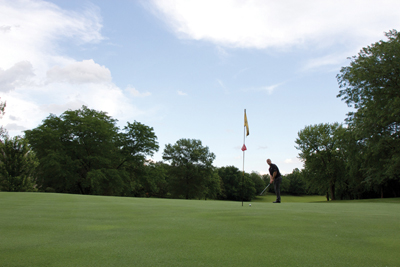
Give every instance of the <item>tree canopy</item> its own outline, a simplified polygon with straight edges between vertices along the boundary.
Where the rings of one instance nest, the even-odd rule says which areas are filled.
[[[16,192],[17,191],[33,191],[36,180],[35,177],[35,169],[38,164],[38,162],[26,139],[19,136],[11,138],[6,135],[2,143],[0,141],[0,190]]]
[[[360,167],[367,173],[364,182],[381,187],[389,186],[394,180],[398,182],[400,178],[400,55],[400,35],[395,29],[385,33],[387,41],[382,40],[364,48],[357,55],[350,58],[350,65],[342,68],[337,77],[340,88],[339,96],[350,106],[356,109],[348,114],[347,121],[354,132],[354,136],[362,149],[363,163]]]
[[[298,138],[296,139],[297,149],[300,150],[299,157],[304,161],[305,169],[309,170],[308,177],[309,181],[312,181],[315,189],[322,193],[329,195],[332,200],[335,200],[335,187],[338,181],[345,176],[344,161],[340,148],[340,132],[344,130],[342,126],[337,123],[332,124],[320,124],[306,127],[298,133]]]
[[[168,144],[165,147],[163,154],[163,159],[171,164],[169,170],[171,174],[170,183],[172,193],[176,196],[182,196],[187,199],[198,198],[203,197],[207,191],[207,184],[211,184],[209,180],[216,176],[213,175],[213,168],[212,164],[215,158],[215,154],[209,151],[209,148],[203,146],[201,140],[191,139],[179,139],[174,145]]]
[[[135,171],[143,166],[146,155],[151,155],[159,149],[153,129],[138,122],[130,123],[121,131],[116,125],[116,120],[106,114],[83,106],[80,110],[68,110],[58,117],[52,114],[47,117],[39,127],[25,132],[26,136],[39,159],[39,174],[38,185],[45,188],[50,187],[57,192],[63,192],[87,194],[120,195],[129,195],[132,191],[132,182],[135,177]]]
[[[2,118],[2,117],[5,113],[6,102],[4,102],[0,101],[0,118]],[[5,130],[3,126],[0,126],[0,138],[4,138],[5,137],[7,133],[6,128]]]

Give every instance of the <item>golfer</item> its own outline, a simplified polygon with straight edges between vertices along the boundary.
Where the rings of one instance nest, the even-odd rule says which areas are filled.
[[[281,203],[280,190],[280,186],[282,182],[282,177],[277,166],[276,165],[272,163],[270,159],[265,160],[270,167],[269,169],[270,177],[270,184],[273,183],[274,183],[274,187],[276,195],[276,201],[272,202],[275,203]]]

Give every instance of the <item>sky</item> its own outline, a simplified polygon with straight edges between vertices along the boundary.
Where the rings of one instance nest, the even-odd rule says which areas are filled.
[[[23,135],[25,131],[39,126],[49,114],[61,115],[66,110],[75,110],[85,106],[100,111],[104,111],[117,120],[120,128],[131,122],[138,121],[154,129],[160,149],[151,159],[162,162],[162,154],[166,144],[173,144],[181,138],[200,140],[216,157],[213,165],[219,167],[234,166],[247,172],[269,173],[266,159],[270,158],[284,175],[303,166],[295,142],[299,132],[307,126],[323,123],[343,123],[350,108],[337,96],[339,89],[336,76],[362,48],[385,38],[384,32],[400,27],[400,0],[280,0],[218,0],[114,0],[0,0],[0,97],[7,105],[0,122],[8,131],[10,136]],[[249,125],[250,135],[244,138],[244,112],[245,108]],[[247,149],[244,154],[240,149],[245,141]]]

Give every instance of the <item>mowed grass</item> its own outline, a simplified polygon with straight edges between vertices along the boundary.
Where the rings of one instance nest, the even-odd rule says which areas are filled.
[[[153,199],[91,196],[36,193],[12,193],[0,192],[0,266],[223,266],[400,266],[400,199],[366,201],[326,202],[320,197],[310,197],[311,201],[304,202],[308,197],[282,197],[283,204],[272,204],[273,196],[269,194],[250,203],[220,201]]]

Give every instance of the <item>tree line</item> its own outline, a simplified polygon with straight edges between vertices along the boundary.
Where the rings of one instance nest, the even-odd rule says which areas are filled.
[[[382,40],[364,48],[357,55],[350,58],[350,66],[342,67],[337,77],[340,90],[338,95],[348,106],[354,108],[354,111],[347,114],[345,125],[337,123],[325,123],[307,126],[299,132],[296,140],[297,148],[300,152],[299,156],[304,162],[303,176],[306,177],[308,188],[326,196],[328,200],[377,197],[399,197],[400,193],[400,35],[395,29],[385,33],[387,41]]]
[[[269,182],[269,175],[261,175],[255,172],[249,173],[241,171],[236,166],[214,167],[215,154],[198,139],[180,139],[174,144],[167,144],[164,149],[161,163],[146,159],[160,149],[153,128],[138,122],[129,123],[121,129],[115,125],[117,121],[103,112],[83,107],[78,110],[69,110],[58,116],[51,114],[37,128],[25,131],[25,136],[10,138],[6,134],[2,137],[0,147],[0,191],[34,191],[115,196],[149,197],[195,199],[216,199],[221,200],[248,201],[255,198]],[[291,193],[285,182],[282,192]]]
[[[263,190],[269,181],[269,175],[261,175],[255,172],[246,173],[233,166],[218,167],[212,166],[216,156],[198,139],[180,139],[174,144],[167,144],[164,149],[161,163],[145,160],[160,149],[153,128],[136,121],[129,123],[121,129],[117,126],[117,120],[102,112],[84,106],[78,110],[69,110],[58,116],[51,114],[37,128],[25,131],[25,136],[10,138],[4,128],[0,127],[0,191],[40,191],[100,195],[194,199],[251,200]],[[311,194],[326,195],[327,200],[378,197],[398,197],[400,193],[400,61],[400,35],[395,29],[386,33],[387,41],[380,41],[362,49],[357,56],[350,58],[350,65],[342,68],[337,77],[340,90],[338,96],[354,109],[343,123],[324,123],[307,126],[299,132],[295,143],[304,166],[302,170],[296,169],[284,176],[281,193],[298,195]],[[4,114],[6,103],[0,101],[0,116]]]

